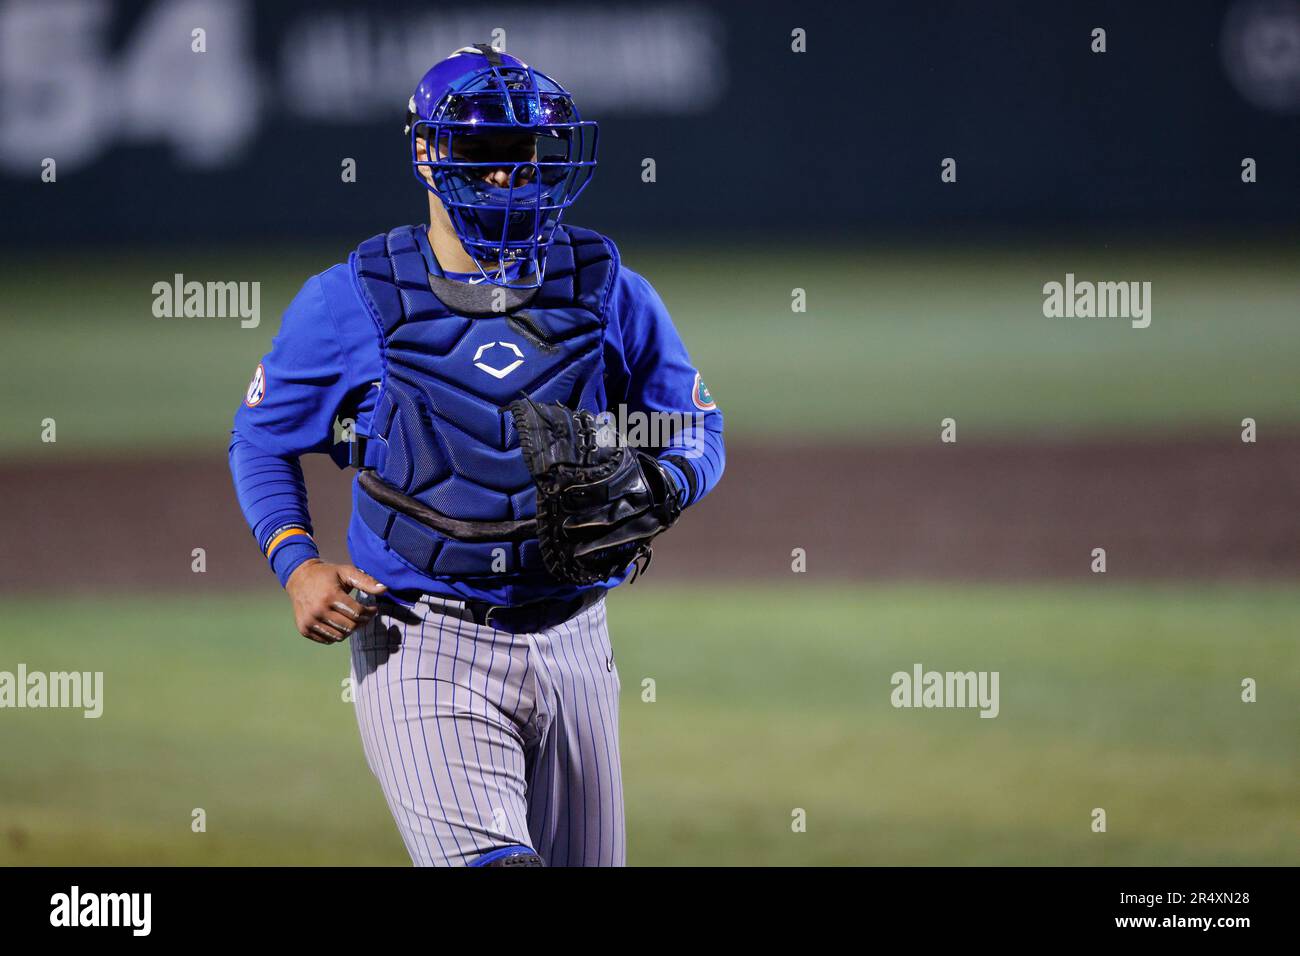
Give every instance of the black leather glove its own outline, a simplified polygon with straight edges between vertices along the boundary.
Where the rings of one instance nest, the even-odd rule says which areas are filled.
[[[654,457],[618,444],[613,431],[601,431],[594,414],[559,404],[520,399],[509,406],[525,461],[537,487],[537,525],[542,557],[549,572],[559,581],[588,585],[609,578],[636,562],[640,571],[649,565],[652,539],[674,523],[681,513],[680,490],[670,475]]]

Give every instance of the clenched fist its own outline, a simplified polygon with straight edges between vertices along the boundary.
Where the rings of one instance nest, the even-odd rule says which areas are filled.
[[[347,564],[332,564],[315,559],[304,563],[294,570],[286,584],[286,589],[293,602],[296,626],[301,635],[320,644],[334,644],[347,638],[356,627],[371,620],[378,610],[374,605],[362,605],[348,593],[354,588],[372,597],[380,596],[387,587],[359,569]]]

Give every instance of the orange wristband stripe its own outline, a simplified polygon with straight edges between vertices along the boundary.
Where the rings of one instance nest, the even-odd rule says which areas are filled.
[[[301,535],[311,536],[306,530],[298,528],[291,528],[283,531],[278,534],[268,543],[265,554],[269,558],[276,547],[277,547],[287,539],[294,536]]]

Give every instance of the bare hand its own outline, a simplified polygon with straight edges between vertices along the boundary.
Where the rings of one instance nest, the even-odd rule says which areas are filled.
[[[354,588],[373,597],[383,594],[387,587],[359,569],[347,564],[332,564],[316,559],[304,563],[294,570],[285,586],[293,602],[296,626],[301,635],[320,644],[334,644],[347,638],[356,627],[371,620],[378,610],[373,604],[363,605],[348,593]]]

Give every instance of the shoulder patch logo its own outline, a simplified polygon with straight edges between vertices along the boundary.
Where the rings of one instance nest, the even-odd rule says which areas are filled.
[[[256,368],[246,392],[245,405],[251,408],[260,404],[265,395],[265,373],[263,365],[259,363]]]
[[[715,410],[717,407],[707,387],[701,377],[699,372],[696,372],[692,394],[693,403],[697,409],[704,411]]]

